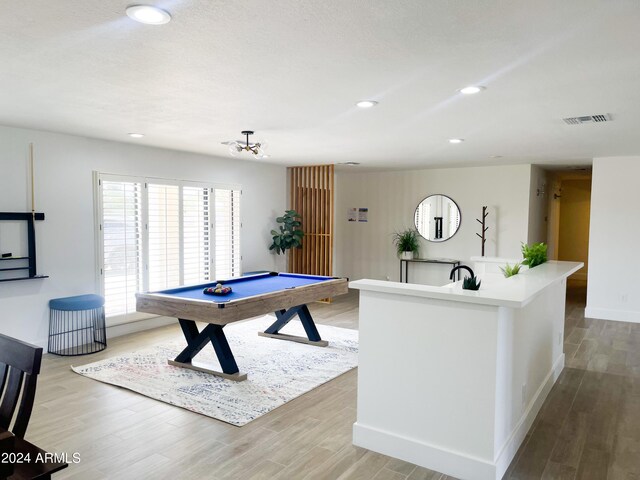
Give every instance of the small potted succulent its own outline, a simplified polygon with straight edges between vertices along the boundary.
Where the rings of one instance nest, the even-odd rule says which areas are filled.
[[[505,278],[508,278],[512,276],[517,275],[520,271],[522,267],[521,263],[516,263],[516,264],[512,266],[508,263],[506,263],[505,267],[499,267],[500,269],[503,273]]]
[[[465,277],[463,281],[462,289],[476,291],[480,289],[481,281],[474,275],[470,277],[466,276]]]
[[[453,280],[455,272],[460,269],[463,269],[469,272],[470,276],[465,276],[462,285],[462,289],[467,290],[471,290],[476,291],[480,289],[481,281],[475,274],[471,268],[465,265],[458,265],[451,270],[450,275],[450,279]]]
[[[393,233],[393,242],[396,248],[397,254],[402,260],[410,260],[417,256],[419,252],[419,234],[417,230],[413,229],[405,229],[404,231]]]

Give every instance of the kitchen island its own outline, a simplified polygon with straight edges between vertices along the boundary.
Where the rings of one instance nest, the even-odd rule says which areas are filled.
[[[353,444],[462,479],[494,480],[502,477],[564,365],[563,342],[566,284],[566,278],[584,265],[576,262],[548,262],[509,278],[484,269],[481,261],[474,266],[483,272],[481,289],[477,291],[462,290],[460,281],[441,287],[364,279],[349,283],[350,287],[360,290],[359,328],[360,332],[357,417],[353,430]]]

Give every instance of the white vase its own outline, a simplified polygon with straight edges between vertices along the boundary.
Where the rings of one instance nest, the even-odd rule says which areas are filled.
[[[412,260],[414,257],[414,252],[412,251],[405,251],[401,253],[401,257],[399,257],[403,260]]]

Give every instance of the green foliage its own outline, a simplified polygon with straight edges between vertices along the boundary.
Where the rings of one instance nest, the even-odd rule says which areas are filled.
[[[479,290],[481,283],[481,281],[475,276],[471,277],[465,276],[463,283],[462,288],[468,290]]]
[[[524,259],[522,263],[529,266],[529,268],[534,268],[534,267],[544,263],[547,261],[547,245],[544,243],[535,243],[530,246],[526,244],[522,244],[522,252]]]
[[[273,240],[269,250],[275,250],[276,254],[281,254],[291,248],[295,248],[301,246],[304,233],[301,228],[302,223],[298,220],[301,216],[294,210],[287,210],[283,216],[277,218],[276,221],[279,225],[279,232],[275,230],[271,230],[271,233]]]
[[[397,253],[399,257],[403,252],[407,252],[411,251],[416,255],[418,255],[420,245],[419,240],[419,234],[417,230],[413,229],[406,229],[400,232],[395,232],[393,235],[393,242],[396,247]]]
[[[499,267],[503,273],[506,279],[507,278],[508,278],[519,273],[522,265],[519,263],[514,264],[516,265],[511,266],[507,263],[505,267]]]

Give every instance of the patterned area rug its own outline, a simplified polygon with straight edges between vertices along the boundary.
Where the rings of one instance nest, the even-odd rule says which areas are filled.
[[[358,331],[323,325],[317,325],[321,337],[329,342],[329,347],[320,347],[258,336],[257,332],[265,330],[276,318],[268,316],[258,319],[226,326],[225,331],[240,370],[248,374],[248,379],[243,382],[229,381],[213,375],[168,365],[167,359],[175,357],[186,345],[184,339],[77,367],[71,367],[74,372],[102,382],[122,387],[155,399],[239,426],[244,425],[253,420],[357,366]],[[220,367],[212,347],[207,345],[196,358]],[[284,334],[305,335],[300,321],[294,320],[282,330]]]

